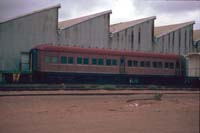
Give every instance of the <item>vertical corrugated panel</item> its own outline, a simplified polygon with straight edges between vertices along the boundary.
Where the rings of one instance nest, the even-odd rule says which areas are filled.
[[[20,59],[20,52],[24,51],[25,52],[29,52],[30,49],[39,44],[46,43],[55,43],[57,40],[57,27],[55,27],[57,24],[57,13],[58,9],[57,8],[53,8],[51,9],[42,11],[31,15],[25,16],[19,19],[14,19],[0,25],[1,30],[0,34],[1,38],[0,37],[1,46],[1,50],[3,51],[7,51],[2,54],[2,58],[6,61],[4,63],[5,67],[5,71],[6,70],[10,71],[19,70],[20,66],[19,67]]]
[[[63,44],[76,45],[76,46],[89,47],[108,48],[109,36],[108,27],[109,25],[108,14],[95,18],[81,23],[75,25],[70,28],[63,29],[63,30],[61,33],[60,40],[62,41],[59,43]],[[64,34],[65,34],[65,36],[61,35]]]
[[[21,63],[20,61],[21,67],[21,71],[29,71],[29,53],[21,53]]]
[[[37,50],[35,48],[32,52],[32,69],[33,71],[37,71]]]

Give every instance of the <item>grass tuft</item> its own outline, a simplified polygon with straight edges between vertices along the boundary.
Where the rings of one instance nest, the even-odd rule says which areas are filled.
[[[154,94],[154,99],[160,101],[163,95],[164,94],[159,93],[155,93],[157,94]]]

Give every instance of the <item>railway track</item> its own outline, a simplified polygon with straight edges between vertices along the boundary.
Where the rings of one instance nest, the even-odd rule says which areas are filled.
[[[98,90],[80,91],[75,91],[77,90],[71,91],[66,91],[62,90],[64,91],[0,91],[0,97],[17,96],[60,96],[58,95],[63,96],[113,96],[117,95],[119,96],[138,95],[145,95],[162,94],[199,94],[200,96],[200,91],[180,91],[173,90],[175,91],[170,91],[152,90],[111,90],[113,91],[105,90]]]

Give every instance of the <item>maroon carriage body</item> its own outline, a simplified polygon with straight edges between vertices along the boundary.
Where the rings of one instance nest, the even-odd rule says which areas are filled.
[[[37,49],[37,71],[44,72],[58,72],[89,73],[93,73],[116,74],[124,74],[147,75],[177,75],[178,71],[180,71],[181,67],[180,56],[176,55],[169,54],[147,53],[142,52],[124,51],[111,50],[107,49],[87,48],[76,47],[66,46],[41,45],[36,47],[33,49]],[[72,58],[74,62],[70,63],[66,62],[62,62],[62,58],[66,58],[66,59]],[[77,62],[77,58],[81,58],[83,60],[87,58],[88,62],[84,64],[84,62],[80,63]],[[103,59],[103,64],[98,64],[99,59]],[[111,63],[111,61],[116,60],[116,64],[108,63],[109,59]],[[95,65],[92,61],[93,59],[97,59],[97,63]]]

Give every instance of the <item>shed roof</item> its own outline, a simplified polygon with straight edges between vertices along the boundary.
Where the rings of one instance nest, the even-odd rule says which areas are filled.
[[[78,24],[85,21],[98,17],[106,14],[110,14],[113,12],[110,10],[108,10],[106,11],[94,14],[81,17],[72,19],[59,22],[58,25],[59,28],[62,29],[73,26],[74,25]]]
[[[4,20],[0,20],[0,24],[3,23],[13,20],[17,19],[31,15],[37,13],[47,10],[55,8],[59,8],[62,6],[60,4],[56,4],[56,5],[51,6],[38,10],[31,12],[18,16],[8,19]]]
[[[160,37],[169,33],[177,30],[187,26],[192,25],[196,22],[192,21],[191,21],[189,22],[182,23],[176,24],[168,25],[156,27],[154,29],[154,36],[156,37]]]
[[[194,30],[193,33],[193,40],[195,41],[199,41],[200,39],[200,29],[196,30]]]
[[[186,57],[191,58],[197,56],[195,57],[200,57],[200,52],[196,53],[190,53],[186,55]]]
[[[117,50],[106,49],[90,48],[85,48],[69,46],[58,46],[46,44],[41,44],[43,45],[39,45],[33,48],[32,50],[35,49],[43,51],[56,52],[67,52],[80,53],[89,54],[93,54],[98,55],[96,54],[105,55],[124,56],[128,56],[145,57],[160,58],[171,59],[175,59],[181,56],[173,54],[150,53],[148,52],[137,52],[133,51]]]
[[[124,22],[119,22],[121,23],[114,24],[110,26],[110,31],[111,33],[115,33],[121,31],[130,27],[132,27],[138,24],[151,20],[156,19],[156,17],[154,16],[150,17],[149,17],[136,20]]]

